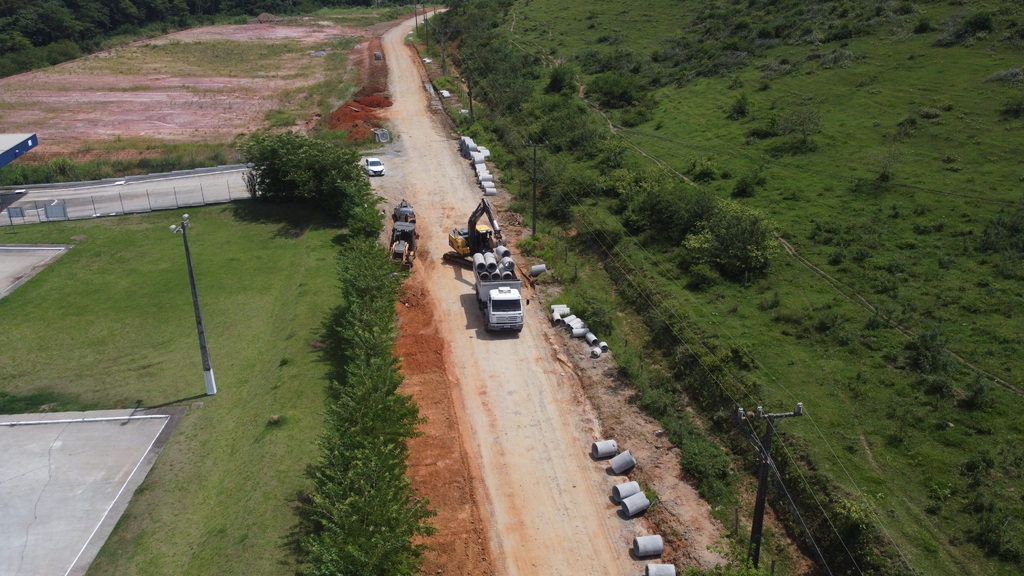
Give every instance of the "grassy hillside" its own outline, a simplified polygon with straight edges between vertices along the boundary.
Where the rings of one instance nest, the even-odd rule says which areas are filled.
[[[1020,468],[1024,460],[1024,426],[1015,414],[1022,401],[1021,319],[1024,301],[1024,173],[1018,152],[1024,107],[1020,83],[1024,7],[1012,2],[719,2],[579,3],[528,0],[473,13],[479,5],[459,5],[466,13],[460,58],[478,81],[474,94],[503,115],[488,116],[514,188],[529,194],[530,148],[514,149],[525,141],[540,142],[541,199],[549,218],[531,248],[558,267],[563,245],[601,256],[623,300],[585,294],[603,283],[576,284],[575,275],[562,276],[572,295],[598,309],[633,301],[648,320],[650,343],[670,358],[675,382],[652,383],[625,353],[616,356],[639,384],[641,400],[664,420],[677,418],[683,404],[703,407],[705,423],[733,447],[735,472],[751,471],[749,442],[728,417],[737,405],[780,413],[803,401],[807,416],[783,424],[773,449],[804,518],[829,547],[827,561],[835,573],[952,574],[1018,574],[1024,566],[1024,536],[1016,519],[1024,509]],[[703,195],[732,200],[770,226],[779,236],[768,272],[731,277],[695,262],[698,233],[687,228]],[[520,101],[499,80],[492,54],[523,63],[517,78],[534,86]],[[565,102],[566,77],[592,108],[586,115]],[[616,339],[625,344],[624,322],[616,321]],[[775,494],[775,506],[786,516],[788,504]],[[524,171],[514,175],[517,153]],[[687,403],[672,397],[686,390]]]
[[[340,231],[321,223],[316,215],[278,205],[262,208],[244,202],[231,205],[191,209],[189,237],[218,395],[203,398],[205,392],[181,237],[167,230],[181,215],[165,212],[108,219],[10,227],[1,234],[4,243],[54,243],[75,245],[69,252],[0,302],[0,345],[7,359],[0,366],[0,381],[8,400],[34,394],[38,404],[12,408],[32,412],[42,403],[57,402],[53,410],[203,403],[190,408],[90,570],[90,574],[295,574],[295,553],[285,545],[297,521],[290,504],[305,484],[304,469],[317,457],[313,441],[321,431],[326,371],[316,346],[331,308],[339,303],[335,239]],[[280,415],[280,425],[268,425],[269,416]]]

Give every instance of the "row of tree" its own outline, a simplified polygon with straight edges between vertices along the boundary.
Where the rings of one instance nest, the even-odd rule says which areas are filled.
[[[290,133],[253,135],[243,145],[244,158],[253,165],[246,179],[250,194],[257,201],[312,204],[337,217],[349,233],[339,256],[339,274],[342,302],[325,325],[325,357],[330,367],[324,430],[317,442],[321,456],[307,471],[312,487],[301,499],[298,541],[303,574],[308,576],[349,575],[412,576],[418,573],[423,548],[414,539],[434,532],[427,520],[434,515],[425,499],[417,498],[407,478],[408,440],[415,435],[420,413],[412,398],[397,392],[402,379],[393,351],[396,335],[395,308],[403,277],[376,239],[383,221],[357,153],[330,143]]]

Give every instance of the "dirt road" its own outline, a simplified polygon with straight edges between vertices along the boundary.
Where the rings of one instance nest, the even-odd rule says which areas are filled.
[[[406,367],[407,389],[416,395],[427,384],[448,385],[455,412],[446,414],[448,433],[461,439],[450,444],[450,458],[438,459],[436,468],[465,485],[466,473],[470,484],[460,514],[473,516],[468,498],[481,505],[475,513],[482,520],[487,548],[495,573],[510,576],[562,573],[568,570],[583,574],[641,574],[645,563],[629,556],[633,536],[649,533],[648,521],[622,518],[610,497],[611,486],[628,479],[609,474],[607,463],[590,459],[590,444],[599,438],[597,420],[587,407],[579,380],[556,356],[558,345],[538,303],[527,307],[527,325],[519,335],[494,335],[485,331],[474,298],[471,273],[439,261],[447,246],[447,232],[464,225],[481,197],[469,165],[457,153],[457,141],[431,107],[416,55],[403,42],[410,25],[404,24],[388,32],[382,40],[389,67],[389,88],[394,104],[388,115],[398,143],[384,156],[389,175],[374,180],[376,192],[392,203],[404,197],[415,206],[421,245],[405,308],[421,308],[415,315],[433,318],[431,323],[409,322],[402,313],[404,344],[398,346]],[[447,369],[426,379],[422,362],[431,362],[430,346]],[[430,475],[430,463],[414,457],[414,475]],[[445,430],[431,431],[429,422],[426,441],[440,442]],[[452,457],[465,463],[467,472],[460,474],[450,466]],[[432,496],[442,526],[447,524],[439,502]]]

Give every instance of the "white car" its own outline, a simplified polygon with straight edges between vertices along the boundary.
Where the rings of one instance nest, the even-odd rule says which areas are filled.
[[[385,173],[385,169],[383,164],[380,159],[373,157],[369,158],[366,158],[364,162],[366,171],[369,176],[383,176]]]

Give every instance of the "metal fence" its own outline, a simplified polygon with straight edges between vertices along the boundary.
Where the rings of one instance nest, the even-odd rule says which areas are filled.
[[[34,187],[8,192],[0,192],[0,226],[4,226],[105,217],[227,202],[250,198],[243,179],[248,167],[223,167],[215,171],[200,170],[81,184],[61,189]]]

